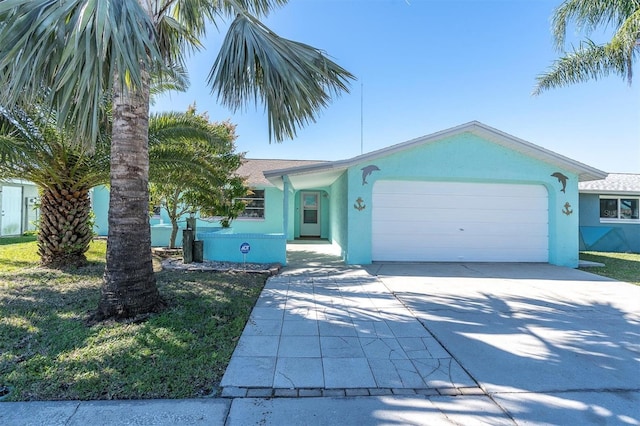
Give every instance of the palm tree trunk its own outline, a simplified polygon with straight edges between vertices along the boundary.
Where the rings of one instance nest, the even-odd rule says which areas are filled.
[[[41,190],[41,214],[38,237],[38,251],[42,265],[50,267],[81,266],[86,263],[85,253],[88,249],[93,234],[89,223],[90,201],[87,189],[75,190],[63,185],[52,185]]]
[[[127,318],[161,310],[164,305],[157,288],[152,262],[150,228],[148,212],[149,195],[148,184],[148,165],[149,76],[145,71],[144,79],[146,84],[136,90],[116,90],[113,99],[113,121],[110,182],[111,186],[108,216],[108,238],[105,273],[98,310],[94,318],[98,320],[114,317],[119,318]],[[116,76],[116,88],[120,84]]]

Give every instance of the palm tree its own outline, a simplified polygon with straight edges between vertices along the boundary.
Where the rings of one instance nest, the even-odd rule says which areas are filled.
[[[38,249],[42,265],[51,267],[80,266],[86,262],[85,254],[93,234],[90,218],[89,190],[94,186],[107,184],[109,178],[109,134],[107,121],[94,150],[89,150],[71,142],[69,135],[72,126],[69,122],[60,131],[55,114],[46,115],[36,107],[29,113],[22,110],[9,111],[0,107],[0,177],[26,179],[38,185],[41,196],[41,216],[38,237]],[[205,116],[188,113],[165,112],[151,115],[149,129],[150,151],[150,174],[155,180],[187,193],[191,209],[215,207],[216,198],[211,201],[197,201],[198,197],[208,199],[222,196],[216,186],[234,188],[238,179],[234,174],[243,156],[234,153],[235,127],[229,123],[209,123]],[[246,191],[240,180],[238,190]]]
[[[328,104],[332,96],[346,89],[352,75],[311,46],[279,37],[257,19],[283,4],[287,0],[100,0],[14,0],[0,3],[0,105],[26,105],[43,96],[43,87],[52,88],[44,94],[46,102],[57,110],[63,122],[70,119],[76,122],[76,140],[92,145],[97,141],[101,101],[107,93],[112,93],[113,115],[111,154],[109,225],[106,266],[96,320],[112,317],[131,317],[160,310],[164,305],[157,288],[151,260],[148,208],[148,165],[149,75],[184,65],[186,54],[200,48],[208,23],[216,24],[226,16],[233,20],[209,75],[209,83],[223,104],[236,110],[249,101],[260,99],[265,103],[269,125],[269,135],[278,141],[295,135],[297,128],[315,119],[318,110]]]
[[[11,178],[24,178],[34,183],[39,187],[41,215],[38,226],[38,252],[43,265],[51,267],[78,266],[86,262],[85,254],[93,235],[90,217],[90,189],[94,186],[107,183],[109,174],[109,140],[102,132],[92,151],[74,144],[68,131],[70,124],[59,129],[56,115],[35,108],[29,113],[19,109],[10,111],[0,107],[0,175]]]
[[[588,35],[598,28],[614,28],[614,34],[608,43],[598,44],[588,39],[581,42],[579,47],[557,59],[546,73],[539,76],[533,94],[538,94],[548,89],[605,77],[611,74],[619,75],[631,83],[633,59],[640,49],[640,2],[636,0],[565,0],[554,12],[552,23],[552,30],[558,50],[563,51],[566,38],[566,30],[569,24],[573,23]]]

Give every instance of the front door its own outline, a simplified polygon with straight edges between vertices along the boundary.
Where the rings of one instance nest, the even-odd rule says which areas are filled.
[[[303,237],[320,237],[321,233],[320,220],[320,198],[318,192],[301,192],[301,213],[300,236]]]
[[[2,206],[2,215],[0,219],[0,236],[11,235],[20,235],[22,231],[21,227],[22,219],[22,188],[15,186],[4,186],[2,189],[1,208]]]

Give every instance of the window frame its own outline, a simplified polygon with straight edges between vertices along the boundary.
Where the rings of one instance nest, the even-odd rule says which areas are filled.
[[[266,189],[251,189],[254,195],[236,198],[234,201],[243,201],[247,202],[244,209],[238,216],[235,220],[248,221],[262,221],[266,220]],[[242,215],[248,210],[246,209],[258,211],[262,210],[262,216],[246,216]],[[259,201],[260,199],[262,202],[262,207],[249,207],[249,204],[254,201]],[[260,197],[255,196],[258,192],[262,192],[262,196]]]
[[[609,195],[600,195],[599,198],[599,203],[598,207],[600,223],[608,223],[631,224],[640,224],[640,196]],[[621,210],[622,200],[635,200],[638,212],[638,218],[625,218],[621,217]],[[616,200],[617,217],[601,217],[601,204],[602,200]]]

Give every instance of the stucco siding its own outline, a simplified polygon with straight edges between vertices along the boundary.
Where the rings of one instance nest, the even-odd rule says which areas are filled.
[[[109,191],[107,187],[103,186],[97,186],[92,189],[91,199],[92,209],[94,213],[94,232],[100,236],[108,236],[108,219],[109,197]]]
[[[340,176],[332,185],[330,189],[330,198],[332,201],[330,205],[330,226],[331,231],[330,240],[341,247],[343,258],[345,257],[348,240],[347,223],[348,225],[348,208],[347,173]]]
[[[230,223],[234,233],[283,233],[283,192],[275,187],[257,188],[258,189],[265,189],[265,219],[245,219],[239,218]],[[92,207],[95,214],[95,222],[94,231],[99,235],[104,236],[108,235],[108,216],[109,192],[107,188],[102,185],[93,189],[92,200]],[[171,223],[165,209],[161,209],[159,217],[152,217],[150,221],[152,236],[152,246],[168,246]],[[213,228],[221,226],[219,221],[203,220],[197,220],[197,228]],[[178,223],[179,229],[176,245],[181,246],[181,231],[185,229],[187,213],[180,218]],[[293,228],[293,220],[291,217],[290,234]],[[195,216],[199,218],[199,213]]]
[[[438,141],[350,167],[348,171],[348,230],[349,252],[347,263],[371,263],[371,211],[372,189],[376,180],[417,180],[528,184],[544,185],[549,195],[549,263],[573,267],[578,264],[578,175],[509,149],[470,133],[464,133]],[[561,192],[562,184],[551,174],[559,171],[568,177],[565,192]],[[363,185],[363,167],[374,165],[380,170],[372,171]],[[352,206],[359,197],[362,201],[360,211]]]

